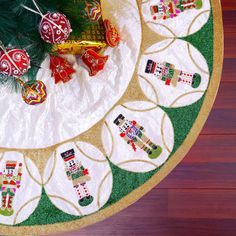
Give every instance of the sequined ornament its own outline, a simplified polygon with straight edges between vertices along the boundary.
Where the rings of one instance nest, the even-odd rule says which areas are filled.
[[[86,6],[85,10],[87,14],[88,18],[89,16],[90,21],[94,22],[99,21],[99,20],[102,15],[102,10],[100,5],[99,2],[98,2],[94,0],[95,1],[90,2],[86,1]]]
[[[69,36],[72,31],[71,26],[69,21],[64,14],[48,12],[47,14],[43,16],[41,21],[39,25],[39,30],[41,37],[45,42],[53,44],[59,44],[65,42],[65,40],[67,40]]]
[[[23,75],[27,72],[30,67],[30,58],[26,51],[21,49],[4,49],[4,47],[0,47],[3,49],[0,52],[0,72],[5,75],[12,77],[19,77]]]
[[[29,105],[37,105],[42,103],[46,100],[47,96],[47,93],[45,84],[41,81],[31,81],[24,83],[24,82],[20,80],[16,80],[21,84],[22,88],[22,97],[26,104],[27,103]]]
[[[120,41],[120,37],[118,32],[112,23],[107,19],[105,19],[104,22],[104,26],[106,30],[106,41],[110,47],[114,47],[117,46]]]
[[[32,1],[37,9],[37,11],[28,7],[24,5],[22,5],[22,7],[32,12],[41,16],[42,18],[39,24],[39,32],[41,36],[42,39],[46,42],[52,44],[58,44],[62,43],[66,40],[67,40],[69,36],[72,31],[70,23],[66,16],[64,14],[57,12],[48,12],[47,14],[43,14],[40,9],[35,0],[32,0]]]
[[[89,49],[82,55],[82,59],[85,64],[89,69],[90,71],[89,75],[91,76],[95,76],[98,72],[103,70],[108,59],[108,56],[104,56],[100,55],[94,51]]]
[[[52,55],[50,57],[50,68],[52,72],[52,76],[54,77],[55,81],[56,84],[60,82],[61,80],[64,84],[72,79],[72,74],[76,73],[75,72],[74,68],[73,70],[73,65],[71,64],[65,59],[61,57]]]

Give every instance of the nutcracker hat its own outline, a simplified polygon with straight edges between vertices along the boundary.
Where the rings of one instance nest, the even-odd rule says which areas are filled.
[[[151,72],[152,74],[156,71],[155,70],[157,63],[156,63],[152,60],[148,60],[146,65],[145,72],[146,73],[150,74]]]
[[[74,158],[75,158],[75,153],[74,149],[70,149],[72,150],[69,150],[65,152],[61,153],[61,156],[65,162],[67,162]]]
[[[114,124],[116,124],[118,126],[124,121],[125,117],[121,114],[114,120]]]
[[[159,12],[159,8],[158,5],[154,5],[150,7],[152,15],[153,14],[158,13]]]
[[[17,162],[15,161],[6,161],[6,169],[15,169],[16,167]]]

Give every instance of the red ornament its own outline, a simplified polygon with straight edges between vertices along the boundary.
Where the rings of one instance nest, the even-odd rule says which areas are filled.
[[[48,12],[47,14],[42,16],[42,19],[39,25],[39,30],[41,37],[45,42],[53,44],[59,44],[64,43],[66,39],[67,40],[69,36],[72,31],[71,26],[69,21],[64,14]]]
[[[50,57],[50,68],[52,72],[52,76],[55,78],[55,82],[56,84],[60,82],[61,80],[64,84],[65,83],[71,80],[71,75],[76,72],[75,71],[73,68],[73,66],[65,59],[61,57],[52,55]]]
[[[26,51],[25,50],[17,49],[5,49],[0,51],[0,72],[8,76],[17,77],[19,77],[26,73],[30,67],[30,58]]]
[[[108,59],[108,56],[102,56],[97,53],[94,51],[90,49],[89,49],[82,55],[82,59],[85,64],[90,70],[90,76],[95,76],[98,72],[103,70],[106,63]]]
[[[117,46],[120,41],[120,37],[118,32],[114,26],[110,21],[106,19],[105,21],[104,19],[104,26],[106,30],[106,40],[107,42],[110,47],[114,47]]]

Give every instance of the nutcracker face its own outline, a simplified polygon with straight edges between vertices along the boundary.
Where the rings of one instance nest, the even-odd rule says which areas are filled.
[[[6,177],[7,180],[11,180],[13,176],[17,175],[16,174],[15,172],[16,172],[15,166],[16,168],[16,162],[7,161],[6,164],[6,166],[3,172]]]
[[[67,169],[72,173],[76,173],[81,165],[77,159],[76,157],[75,159],[75,154],[74,149],[70,149],[72,150],[69,150],[63,153],[61,153],[61,155],[65,163]]]
[[[151,6],[151,11],[153,15],[157,14],[158,18],[163,18],[165,15],[167,10],[168,10],[166,5],[164,3],[160,3],[154,6]]]
[[[161,76],[162,75],[162,71],[163,65],[159,63],[158,63],[155,70],[154,75],[159,76]]]
[[[8,179],[12,179],[11,178],[14,174],[14,170],[6,170],[6,176]]]
[[[78,170],[79,166],[81,166],[81,165],[76,158],[71,159],[70,161],[66,162],[66,165],[70,172],[72,173],[76,173]]]
[[[127,133],[131,132],[134,127],[132,123],[133,122],[126,119],[125,118],[121,113],[114,121],[114,125],[115,123],[119,128],[120,133]]]
[[[123,121],[123,122],[120,126],[120,132],[125,132],[129,131],[132,126],[132,122],[128,120],[127,120]]]

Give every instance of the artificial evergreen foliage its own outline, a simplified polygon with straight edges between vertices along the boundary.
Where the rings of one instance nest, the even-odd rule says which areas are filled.
[[[35,10],[36,10],[35,6],[32,0],[0,0],[0,39],[6,47],[11,46],[21,49],[25,49],[29,54],[31,61],[31,68],[25,76],[25,80],[34,80],[42,62],[51,50],[52,45],[44,42],[41,38],[38,30],[38,26],[41,20],[41,16],[37,14],[33,13],[22,7],[24,5]],[[53,12],[59,12],[65,14],[70,22],[73,30],[69,38],[78,38],[81,34],[91,23],[85,13],[86,2],[85,0],[37,0],[36,2],[43,14],[46,14],[48,11]],[[7,79],[4,75],[1,75],[0,81],[0,86],[7,83],[9,84],[13,83],[13,87],[17,87],[14,79],[10,78]],[[91,2],[91,0],[86,1]]]

